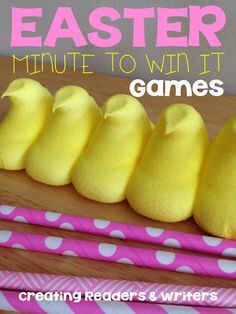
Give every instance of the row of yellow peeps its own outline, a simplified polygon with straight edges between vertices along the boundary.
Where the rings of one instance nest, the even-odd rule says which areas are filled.
[[[176,222],[184,220],[193,215],[198,225],[211,234],[227,238],[236,239],[236,211],[234,207],[236,202],[236,119],[229,120],[211,144],[203,121],[199,113],[191,106],[184,104],[172,104],[162,112],[154,127],[140,101],[128,95],[117,95],[110,97],[100,109],[93,98],[83,88],[76,86],[66,86],[58,90],[53,98],[48,90],[35,80],[23,78],[12,82],[2,97],[8,96],[10,101],[10,109],[0,125],[0,169],[17,170],[25,169],[29,176],[40,182],[57,186],[73,183],[76,190],[82,195],[90,199],[106,203],[115,203],[126,199],[134,210],[144,216],[164,222]]]

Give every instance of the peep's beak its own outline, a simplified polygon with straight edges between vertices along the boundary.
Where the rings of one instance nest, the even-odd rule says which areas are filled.
[[[64,106],[63,102],[54,102],[52,110],[54,114],[58,109],[59,109],[63,107]]]
[[[24,81],[20,79],[14,81],[9,85],[7,89],[1,96],[2,99],[6,97],[12,97],[17,95],[20,90],[24,87]]]

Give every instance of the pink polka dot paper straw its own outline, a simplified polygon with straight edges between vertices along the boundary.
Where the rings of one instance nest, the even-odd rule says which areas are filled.
[[[4,247],[15,248],[59,255],[69,255],[96,260],[128,264],[155,269],[174,271],[223,278],[236,279],[236,261],[230,260],[191,255],[180,253],[167,252],[159,250],[149,249],[129,246],[104,243],[49,236],[32,234],[28,233],[14,232],[6,230],[0,230],[0,247]]]
[[[79,313],[108,314],[112,314],[116,313],[123,314],[151,314],[155,313],[164,314],[178,314],[182,313],[197,314],[229,314],[236,313],[236,309],[212,308],[198,307],[167,305],[161,305],[148,303],[134,302],[124,302],[116,301],[118,302],[94,301],[85,301],[83,298],[79,303],[75,303],[72,301],[54,301],[48,302],[44,300],[39,302],[35,296],[29,302],[22,302],[19,298],[19,292],[11,291],[0,291],[0,310],[21,312],[33,314],[48,314],[46,313],[55,314],[75,314]]]
[[[90,218],[52,212],[48,212],[40,210],[29,209],[5,205],[0,205],[0,219],[10,221],[15,221],[42,226],[57,228],[111,237],[137,241],[145,243],[149,243],[169,247],[177,248],[216,255],[231,257],[236,257],[236,241],[207,236],[200,235],[161,229],[152,227],[121,223],[112,221]]]
[[[145,302],[159,303],[180,304],[185,305],[215,307],[236,307],[236,289],[217,288],[207,287],[174,285],[154,283],[132,281],[104,279],[88,277],[81,277],[30,273],[25,273],[6,271],[0,271],[0,289],[19,291],[50,292],[76,292],[80,291],[84,297],[85,292],[99,293],[103,294],[108,292],[115,293],[125,293],[130,292],[138,294],[145,293]],[[149,298],[152,292],[155,296],[155,300]],[[191,293],[191,297],[186,297],[189,292]],[[137,301],[137,297],[134,297],[134,301]],[[198,296],[204,296],[204,299]],[[195,298],[194,299],[194,295],[199,297]]]

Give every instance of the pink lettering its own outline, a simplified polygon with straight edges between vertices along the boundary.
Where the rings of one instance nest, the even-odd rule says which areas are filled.
[[[23,18],[30,17],[42,17],[42,8],[19,8],[13,7],[12,10],[12,26],[11,43],[11,47],[18,47],[27,46],[38,47],[42,47],[42,38],[41,36],[33,37],[25,37],[23,36],[23,32],[30,32],[35,33],[36,31],[36,23],[34,22],[30,22],[26,23],[23,22]]]
[[[90,42],[94,45],[98,47],[111,47],[116,45],[121,41],[122,37],[121,33],[119,29],[115,27],[110,25],[105,24],[100,20],[104,17],[108,17],[111,21],[114,21],[120,19],[120,14],[116,9],[109,7],[100,7],[91,12],[90,16],[89,17],[89,22],[92,27],[100,31],[101,31],[105,32],[109,34],[109,38],[102,38],[99,36],[99,32],[92,32],[88,34],[88,38]]]
[[[73,40],[76,47],[79,47],[87,45],[87,43],[77,23],[76,19],[72,10],[71,7],[59,7],[57,10],[50,28],[44,43],[45,46],[54,47],[55,47],[58,39],[61,38],[69,38]],[[63,21],[67,23],[67,28],[62,28]]]

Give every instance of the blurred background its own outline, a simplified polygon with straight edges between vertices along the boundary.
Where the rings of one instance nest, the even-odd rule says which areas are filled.
[[[58,62],[62,63],[64,53],[70,51],[75,51],[87,53],[96,54],[96,57],[90,59],[89,63],[94,72],[104,73],[121,76],[124,75],[120,70],[112,73],[107,58],[104,58],[104,51],[118,51],[120,55],[128,53],[132,54],[137,62],[137,69],[131,75],[125,75],[127,77],[149,79],[153,78],[164,79],[186,79],[192,82],[198,79],[203,79],[207,81],[214,79],[221,79],[224,83],[225,93],[236,95],[236,35],[235,31],[236,25],[236,0],[177,0],[161,0],[157,1],[151,0],[80,0],[52,0],[48,1],[36,0],[31,1],[23,0],[6,0],[0,2],[0,55],[10,55],[15,54],[20,57],[26,54],[49,52],[53,54],[57,54]],[[89,13],[95,8],[102,6],[110,6],[116,8],[122,14],[124,7],[155,7],[159,6],[168,7],[185,7],[189,5],[218,5],[224,9],[227,16],[227,26],[220,32],[219,37],[223,45],[222,47],[210,48],[204,38],[201,39],[201,48],[159,48],[155,47],[156,31],[156,19],[146,21],[146,48],[132,48],[132,21],[126,20],[111,22],[121,30],[123,37],[119,45],[111,48],[98,48],[91,45],[79,48],[75,48],[72,40],[68,39],[58,40],[56,48],[10,48],[11,28],[11,7],[43,7],[43,19],[37,19],[37,34],[45,37],[48,31],[57,7],[60,6],[71,6],[77,19],[83,33],[86,39],[87,33],[93,31],[88,22]],[[178,52],[184,52],[188,53],[191,59],[191,72],[187,73],[185,70],[170,76],[163,74],[154,74],[150,75],[145,60],[145,54],[147,53],[151,59],[159,60],[163,53],[176,53]],[[204,76],[199,76],[200,65],[199,64],[199,53],[208,53],[218,51],[226,52],[222,60],[222,72],[218,74],[215,66],[210,73]],[[183,23],[184,28],[183,33],[187,33],[188,27],[188,22]]]

